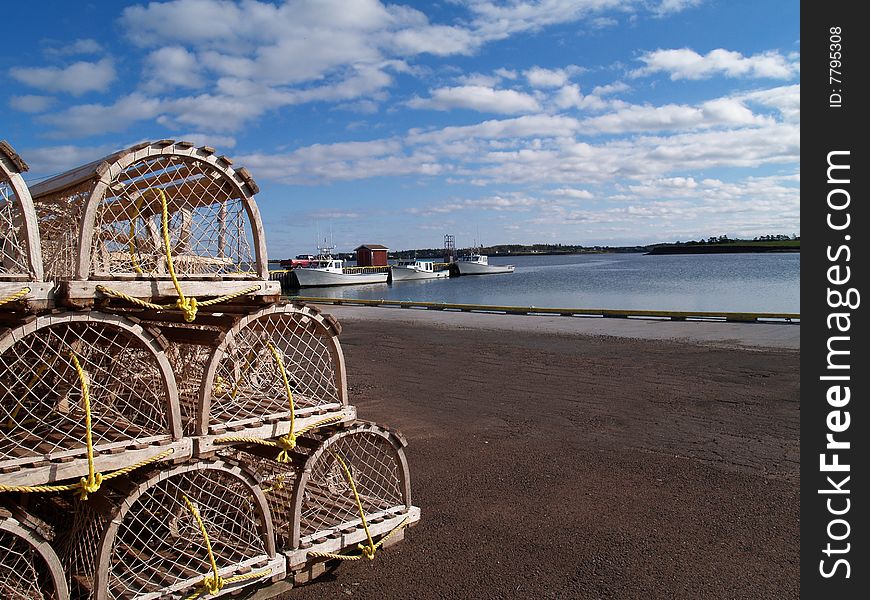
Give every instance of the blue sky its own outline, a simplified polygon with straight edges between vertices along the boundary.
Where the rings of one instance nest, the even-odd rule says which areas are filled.
[[[0,133],[30,165],[29,181],[52,175],[145,140],[184,139],[216,148],[250,170],[262,189],[258,196],[271,258],[313,252],[318,233],[329,233],[342,252],[363,243],[382,243],[394,249],[441,247],[444,234],[454,234],[459,247],[482,243],[550,243],[616,245],[692,239],[714,235],[799,234],[800,67],[799,3],[794,1],[660,0],[458,0],[388,4],[374,0],[265,1],[175,0],[164,2],[17,2],[5,8],[4,49],[0,57]]]

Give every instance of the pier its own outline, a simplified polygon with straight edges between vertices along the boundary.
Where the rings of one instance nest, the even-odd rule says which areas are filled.
[[[800,313],[769,313],[682,311],[669,311],[624,309],[559,308],[526,306],[507,306],[406,301],[382,299],[378,300],[297,296],[291,296],[295,300],[319,304],[395,307],[410,309],[526,315],[553,315],[573,317],[640,319],[647,319],[681,321],[706,321],[723,322],[800,324]]]

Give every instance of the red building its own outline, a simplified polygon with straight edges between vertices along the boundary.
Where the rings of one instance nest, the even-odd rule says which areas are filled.
[[[354,249],[357,255],[357,266],[388,266],[387,254],[389,249],[384,246],[376,244],[364,244]]]

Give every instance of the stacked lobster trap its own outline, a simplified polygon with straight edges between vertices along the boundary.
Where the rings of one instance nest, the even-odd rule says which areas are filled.
[[[419,509],[412,505],[404,439],[398,432],[356,419],[356,409],[350,403],[338,321],[313,307],[280,301],[280,284],[269,280],[263,228],[254,197],[259,190],[249,173],[210,148],[166,140],[140,144],[27,188],[21,175],[28,167],[7,143],[0,141],[0,249],[0,507],[0,598],[189,598],[234,594],[276,581],[300,582],[339,560],[373,559],[378,549],[404,538],[404,528],[419,521]]]

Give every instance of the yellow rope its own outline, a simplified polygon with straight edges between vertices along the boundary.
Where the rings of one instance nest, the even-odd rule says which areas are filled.
[[[81,489],[81,482],[71,484],[61,485],[25,486],[11,486],[0,484],[0,492],[41,493],[63,491],[69,491]],[[119,476],[124,475],[149,464],[161,460],[175,451],[170,449],[126,467],[102,476],[102,482]]]
[[[282,378],[288,400],[290,412],[290,431],[285,435],[281,437],[277,440],[281,448],[276,460],[283,463],[287,463],[291,462],[289,454],[295,447],[297,438],[299,433],[295,431],[295,410],[293,397],[284,365],[282,355],[271,342],[267,342],[267,346],[272,354]]]
[[[348,555],[333,553],[312,551],[307,553],[308,558],[318,558],[335,559],[345,561],[358,561],[367,557],[363,554],[357,555]],[[404,520],[374,545],[376,548],[380,548],[385,542],[403,529],[408,523],[410,517],[406,517]]]
[[[332,415],[308,425],[292,434],[293,442],[293,446],[289,447],[282,440],[291,434],[289,433],[276,440],[268,440],[254,437],[236,436],[227,436],[215,439],[214,443],[249,443],[281,448],[282,450],[279,456],[284,455],[285,460],[275,459],[281,462],[287,463],[292,462],[288,453],[295,448],[295,439],[304,434],[327,423],[343,420],[343,415]]]
[[[86,446],[87,450],[88,470],[88,477],[80,479],[80,499],[85,500],[88,493],[93,493],[99,490],[103,477],[101,473],[95,472],[94,463],[92,431],[92,423],[90,405],[90,394],[88,376],[84,370],[74,352],[70,351],[68,355],[76,370],[81,386],[82,398],[85,414]]]
[[[336,452],[331,452],[332,456],[338,461],[343,470],[345,477],[349,484],[354,496],[364,530],[367,538],[368,544],[358,544],[358,548],[362,553],[359,555],[348,555],[320,552],[309,552],[307,556],[318,558],[329,558],[347,561],[356,561],[365,558],[374,561],[376,550],[382,546],[388,539],[399,531],[407,524],[408,518],[406,518],[395,528],[391,531],[378,542],[374,544],[367,522],[362,504],[350,471],[343,459]]]
[[[160,459],[175,451],[170,449],[133,465],[115,471],[106,476],[95,471],[90,398],[90,389],[88,376],[74,352],[70,350],[67,354],[77,373],[81,388],[83,409],[85,413],[85,432],[86,452],[88,464],[88,477],[82,477],[78,483],[61,485],[41,486],[14,486],[0,485],[0,492],[40,492],[67,491],[80,488],[80,500],[86,500],[89,494],[98,491],[103,481],[126,474],[140,467]],[[43,364],[44,369],[38,370],[27,386],[27,392],[49,366]],[[16,415],[23,399],[19,399],[19,404],[12,416]]]
[[[274,491],[282,489],[285,487],[285,481],[286,477],[285,474],[280,474],[274,479],[272,484],[266,487],[261,489],[264,494]]]
[[[174,304],[162,305],[145,301],[122,292],[103,285],[97,285],[96,290],[108,296],[125,300],[133,304],[146,308],[157,310],[168,310],[178,308],[178,303]],[[237,297],[245,295],[261,289],[261,285],[253,285],[238,291],[205,301],[196,301],[196,307],[208,306],[231,300]],[[187,314],[185,314],[185,320],[187,320]],[[196,300],[195,298],[190,300]]]
[[[0,305],[2,305],[19,300],[24,297],[32,291],[30,287],[25,287],[20,290],[4,298],[0,299]]]
[[[203,537],[212,571],[212,575],[204,576],[198,585],[201,588],[188,597],[188,600],[196,598],[205,593],[213,595],[221,591],[225,585],[241,581],[258,578],[272,573],[271,568],[257,573],[249,573],[226,578],[220,576],[216,561],[207,531],[198,510],[184,494],[183,499],[196,521]]]

